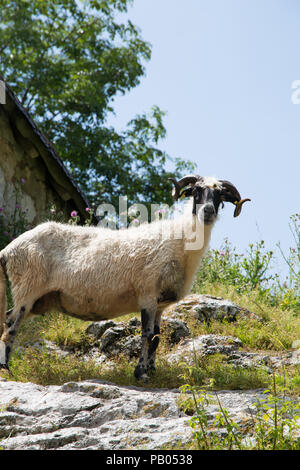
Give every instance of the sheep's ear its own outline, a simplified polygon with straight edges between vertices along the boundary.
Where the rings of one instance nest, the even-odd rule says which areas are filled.
[[[185,189],[181,192],[180,197],[180,199],[182,199],[186,197],[189,197],[193,195],[193,188],[191,187],[186,189]]]

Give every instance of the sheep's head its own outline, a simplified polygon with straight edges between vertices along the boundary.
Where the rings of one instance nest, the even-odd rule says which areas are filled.
[[[170,180],[174,185],[172,195],[175,200],[185,197],[193,196],[193,214],[200,213],[197,211],[201,210],[201,214],[206,224],[210,224],[214,222],[218,213],[219,206],[225,202],[231,202],[236,206],[234,212],[234,217],[237,217],[241,211],[243,203],[251,200],[247,198],[242,200],[238,191],[234,185],[228,181],[224,180],[218,180],[213,177],[202,177],[198,175],[189,175],[177,180],[170,178]]]

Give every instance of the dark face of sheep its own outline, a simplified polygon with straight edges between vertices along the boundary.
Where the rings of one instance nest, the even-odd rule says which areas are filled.
[[[201,185],[196,185],[192,188],[191,195],[193,198],[193,207],[192,211],[194,215],[196,215],[208,225],[214,222],[218,214],[219,207],[222,201],[221,196],[221,190],[217,184],[211,186]]]
[[[251,199],[242,199],[238,191],[234,185],[228,181],[224,180],[218,180],[213,177],[203,177],[196,175],[189,175],[182,178],[178,181],[174,179],[170,179],[174,185],[172,195],[175,200],[185,197],[193,197],[193,214],[198,216],[200,220],[203,220],[205,224],[210,225],[215,221],[218,214],[218,210],[221,203],[230,202],[235,205],[234,217],[236,217],[240,214],[243,203]]]

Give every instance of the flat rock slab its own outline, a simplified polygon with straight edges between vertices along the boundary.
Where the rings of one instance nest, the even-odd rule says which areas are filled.
[[[221,354],[227,357],[228,362],[238,367],[246,368],[265,367],[269,373],[274,369],[286,366],[298,366],[300,363],[300,349],[296,349],[288,352],[268,352],[262,353],[242,351],[238,349],[242,347],[242,343],[238,338],[230,336],[225,336],[214,334],[207,334],[191,338],[184,338],[173,352],[167,356],[167,360],[171,363],[185,362],[190,365],[194,363],[195,359],[195,355],[201,357],[217,354]]]
[[[118,386],[98,380],[79,382],[72,382],[59,386],[41,386],[30,383],[22,383],[6,381],[0,381],[0,431],[1,447],[6,450],[15,449],[35,450],[50,449],[160,449],[164,446],[175,445],[178,441],[183,445],[191,440],[191,430],[188,424],[190,418],[178,406],[179,390],[151,390],[135,387]],[[217,393],[221,402],[239,422],[249,415],[249,410],[257,399],[262,397],[262,390],[242,392],[238,391]],[[218,404],[211,404],[207,410],[212,420],[219,411]]]

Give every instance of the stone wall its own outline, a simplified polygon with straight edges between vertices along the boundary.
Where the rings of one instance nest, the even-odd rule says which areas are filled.
[[[0,106],[0,207],[5,215],[9,216],[13,214],[17,203],[20,204],[22,211],[26,211],[26,219],[30,225],[34,225],[41,221],[53,203],[58,210],[62,210],[67,214],[68,210],[67,203],[60,198],[49,183],[49,176],[47,170],[39,153],[33,146],[29,147],[27,142],[10,120],[3,107]]]

